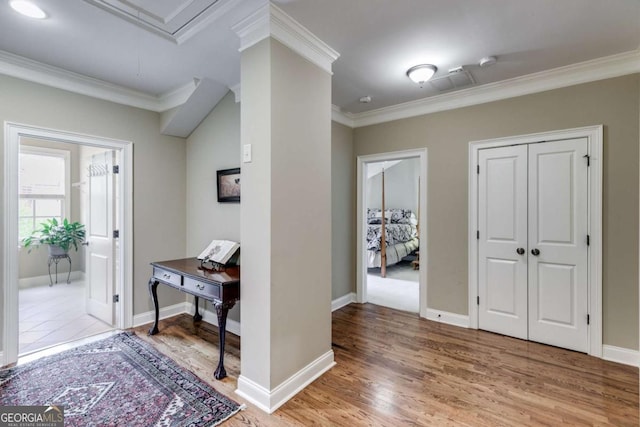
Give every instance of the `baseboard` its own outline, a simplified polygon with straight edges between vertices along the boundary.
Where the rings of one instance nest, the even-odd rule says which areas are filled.
[[[240,322],[232,319],[227,318],[226,331],[234,334],[240,337],[241,333]],[[202,310],[201,308],[200,312],[205,322],[218,326],[217,314],[209,310]],[[194,314],[195,310],[193,302],[187,302],[185,307],[187,307],[185,312],[189,314]]]
[[[0,368],[2,368],[6,366],[7,365],[6,361],[4,357],[4,352],[0,351]]]
[[[469,328],[469,319],[468,315],[464,315],[433,309],[426,309],[426,318],[430,320],[464,328]]]
[[[19,289],[23,289],[36,287],[47,286],[50,284],[50,279],[48,275],[44,275],[38,276],[24,278],[20,278],[18,282]],[[70,277],[70,281],[83,280],[84,278],[84,272],[80,271],[72,271]],[[67,272],[58,272],[58,284],[66,284]],[[55,275],[52,271],[52,277],[55,281]]]
[[[356,294],[352,292],[347,294],[332,301],[331,306],[331,308],[332,312],[344,307],[352,303],[356,303]]]
[[[160,308],[159,313],[159,319],[164,319],[178,315],[184,313],[188,313],[189,308],[186,302],[182,302],[184,303],[180,303],[166,307]],[[133,327],[137,327],[146,324],[154,322],[155,318],[155,311],[152,310],[133,316]]]
[[[602,359],[636,367],[640,366],[640,351],[607,345],[603,345],[603,352]]]
[[[238,377],[236,393],[245,399],[252,403],[265,412],[271,414],[295,395],[335,365],[333,351],[329,350],[304,368],[270,391],[264,387],[241,375]]]

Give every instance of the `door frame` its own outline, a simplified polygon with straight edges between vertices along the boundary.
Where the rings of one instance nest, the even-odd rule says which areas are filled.
[[[478,266],[479,242],[477,238],[478,224],[478,177],[477,170],[479,150],[483,149],[550,141],[580,138],[587,138],[590,166],[588,170],[588,233],[590,237],[590,244],[588,248],[588,307],[590,318],[590,326],[588,330],[588,355],[602,358],[602,223],[603,125],[592,126],[477,141],[470,141],[469,146],[468,207],[469,211],[468,224],[468,257],[469,285],[468,292],[469,328],[478,329]]]
[[[427,239],[427,197],[428,193],[427,164],[427,148],[358,156],[357,161],[357,206],[356,215],[357,219],[356,234],[356,302],[361,303],[367,303],[367,285],[366,280],[367,270],[366,249],[364,242],[366,235],[367,218],[366,205],[366,186],[367,182],[366,167],[367,163],[415,158],[419,158],[421,183],[420,188],[420,216],[419,221],[420,227],[418,236],[420,241],[419,252],[420,263],[419,268],[419,316],[427,318],[427,268],[428,262]]]
[[[133,142],[40,127],[4,121],[4,196],[3,205],[5,214],[3,224],[4,237],[3,248],[4,255],[2,259],[4,284],[3,289],[3,342],[2,365],[6,365],[17,361],[18,351],[18,324],[19,320],[18,305],[18,253],[16,249],[18,240],[18,204],[19,154],[20,138],[25,137],[43,139],[51,141],[110,148],[121,152],[121,161],[119,190],[121,202],[118,213],[122,219],[120,226],[120,251],[119,255],[120,269],[116,292],[122,296],[116,310],[116,328],[123,329],[132,326],[133,314],[133,210],[133,177],[132,173],[133,157]]]

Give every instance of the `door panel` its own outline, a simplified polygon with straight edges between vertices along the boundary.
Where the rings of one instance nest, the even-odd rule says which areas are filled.
[[[587,214],[588,210],[587,163],[583,157],[587,154],[587,138],[534,144],[529,146],[529,248],[540,252],[536,257],[529,251],[529,339],[535,341],[584,352],[588,352],[587,307],[588,291],[586,238],[588,231]]]
[[[113,297],[115,284],[114,263],[115,252],[113,242],[114,216],[114,182],[115,178],[112,172],[115,154],[114,150],[92,155],[89,170],[89,205],[87,233],[87,239],[89,243],[87,250],[87,276],[89,280],[86,295],[86,307],[89,314],[111,325],[114,325],[114,316]]]
[[[479,248],[479,328],[524,339],[527,339],[527,256],[516,253],[519,247],[526,250],[527,230],[527,146],[516,146],[482,150],[479,154],[480,175],[478,192],[480,237]]]

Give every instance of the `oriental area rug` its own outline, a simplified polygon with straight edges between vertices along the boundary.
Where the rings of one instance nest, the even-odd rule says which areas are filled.
[[[241,405],[219,393],[192,373],[178,366],[174,361],[163,355],[132,333],[125,332],[105,339],[22,365],[0,371],[0,406],[53,405],[64,408],[64,426],[216,426],[242,409]]]

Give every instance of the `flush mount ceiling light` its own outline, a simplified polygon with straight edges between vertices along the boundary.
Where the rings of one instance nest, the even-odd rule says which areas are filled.
[[[413,81],[421,86],[433,76],[437,70],[437,68],[435,65],[427,64],[422,64],[411,67],[406,73],[409,78]]]
[[[17,12],[25,16],[36,19],[43,19],[47,16],[45,12],[39,7],[33,3],[29,1],[23,0],[10,0],[10,6]]]

